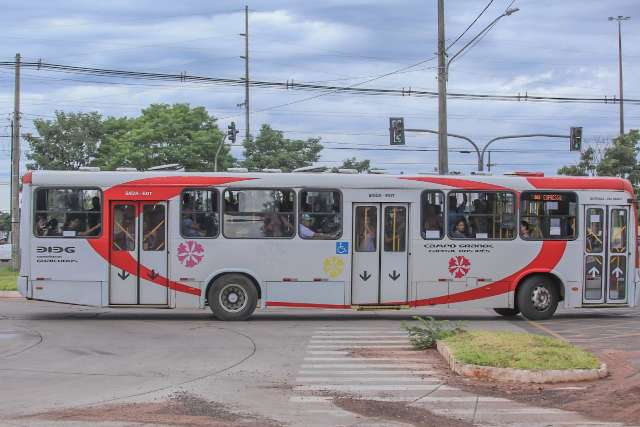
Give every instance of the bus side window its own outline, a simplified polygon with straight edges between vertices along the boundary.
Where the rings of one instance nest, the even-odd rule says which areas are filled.
[[[266,238],[292,238],[295,234],[295,192],[290,189],[238,189],[234,190],[225,190],[223,198],[224,202],[223,215],[223,233],[226,238],[251,238],[255,239]]]
[[[213,238],[217,236],[219,232],[218,197],[218,192],[214,190],[195,190],[186,190],[182,193],[180,225],[181,235],[186,238]]]
[[[569,192],[523,192],[521,196],[520,209],[520,237],[524,240],[571,240],[577,237],[577,194]]]
[[[37,188],[35,192],[34,233],[35,237],[64,237],[68,238],[81,237],[96,237],[102,234],[102,200],[100,190],[94,189],[62,188]]]
[[[465,192],[451,191],[448,196],[448,220],[449,236],[454,239],[479,239],[506,240],[515,239],[516,233],[515,194],[507,192]]]
[[[444,196],[442,192],[436,191],[424,191],[421,196],[421,234],[424,239],[441,239],[444,235]]]
[[[114,223],[112,239],[112,247],[113,251],[134,251],[136,248],[136,233],[135,226],[136,218],[135,207],[132,205],[126,205],[116,205],[114,208]]]
[[[341,199],[341,192],[334,190],[326,190],[320,191],[304,190],[300,192],[301,204],[299,226],[299,234],[302,239],[327,240],[335,240],[342,234]]]

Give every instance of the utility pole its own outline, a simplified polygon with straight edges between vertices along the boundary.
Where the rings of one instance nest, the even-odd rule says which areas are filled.
[[[616,17],[609,17],[608,20],[611,21],[617,21],[618,25],[618,43],[619,59],[618,63],[619,69],[619,89],[620,119],[620,137],[623,137],[624,133],[624,111],[623,102],[624,98],[623,93],[623,79],[622,56],[622,47],[621,30],[621,26],[622,22],[631,19],[627,16],[618,16]]]
[[[439,122],[438,129],[438,168],[439,174],[448,174],[448,161],[447,120],[447,64],[446,57],[445,34],[444,0],[438,0],[438,94],[439,105],[438,116]]]
[[[249,90],[250,85],[249,78],[249,23],[248,19],[249,13],[248,5],[245,5],[245,32],[240,35],[245,37],[245,52],[244,56],[240,56],[245,60],[245,99],[244,103],[245,111],[245,140],[248,140],[250,136],[250,113]]]
[[[20,251],[19,245],[20,239],[20,217],[19,200],[20,178],[19,172],[20,160],[20,72],[21,58],[19,52],[15,58],[15,66],[14,109],[12,127],[11,166],[11,233],[12,255],[12,267],[16,272],[20,267],[20,259],[19,261]]]

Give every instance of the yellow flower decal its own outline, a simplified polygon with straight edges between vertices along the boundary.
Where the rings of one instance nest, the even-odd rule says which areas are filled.
[[[344,270],[344,261],[341,257],[333,256],[331,257],[325,258],[323,263],[323,267],[324,272],[328,274],[332,279],[336,278],[342,274]]]

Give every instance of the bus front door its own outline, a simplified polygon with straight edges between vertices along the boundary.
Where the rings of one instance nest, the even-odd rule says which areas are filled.
[[[612,206],[594,205],[585,207],[585,218],[584,225],[585,235],[584,258],[584,280],[583,303],[588,304],[618,303],[622,304],[627,302],[627,288],[629,272],[629,262],[632,249],[629,244],[629,208],[624,206]]]
[[[165,202],[126,202],[112,202],[111,209],[110,279],[109,298],[110,305],[168,305],[168,285],[167,272],[168,255],[166,242],[167,238],[166,214],[167,206]]]
[[[365,304],[403,304],[407,302],[408,292],[408,204],[380,203],[373,204],[354,204],[353,213],[354,220],[353,241],[353,251],[352,304],[356,305]]]

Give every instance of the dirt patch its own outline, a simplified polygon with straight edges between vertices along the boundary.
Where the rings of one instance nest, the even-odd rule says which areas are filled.
[[[407,423],[417,427],[469,427],[473,424],[463,421],[449,418],[434,414],[426,409],[409,406],[401,402],[389,402],[354,398],[342,396],[334,397],[334,403],[341,408],[347,411],[359,414],[369,418],[377,418],[392,421]]]
[[[461,377],[450,372],[445,375],[447,384],[473,393],[503,397],[536,406],[550,407],[577,412],[598,420],[628,423],[636,423],[640,418],[640,372],[631,365],[630,359],[640,357],[640,352],[629,352],[614,350],[599,354],[600,359],[608,365],[610,374],[607,378],[595,381],[549,384],[521,384],[503,383],[487,380],[479,380]]]
[[[209,401],[185,392],[179,392],[172,395],[167,401],[160,402],[115,404],[111,404],[81,408],[74,408],[40,413],[20,418],[36,418],[54,421],[115,422],[122,422],[143,423],[155,425],[167,425],[189,427],[202,427],[206,426],[219,427],[278,427],[282,425],[273,420],[250,414],[234,412],[228,407],[217,402]]]

